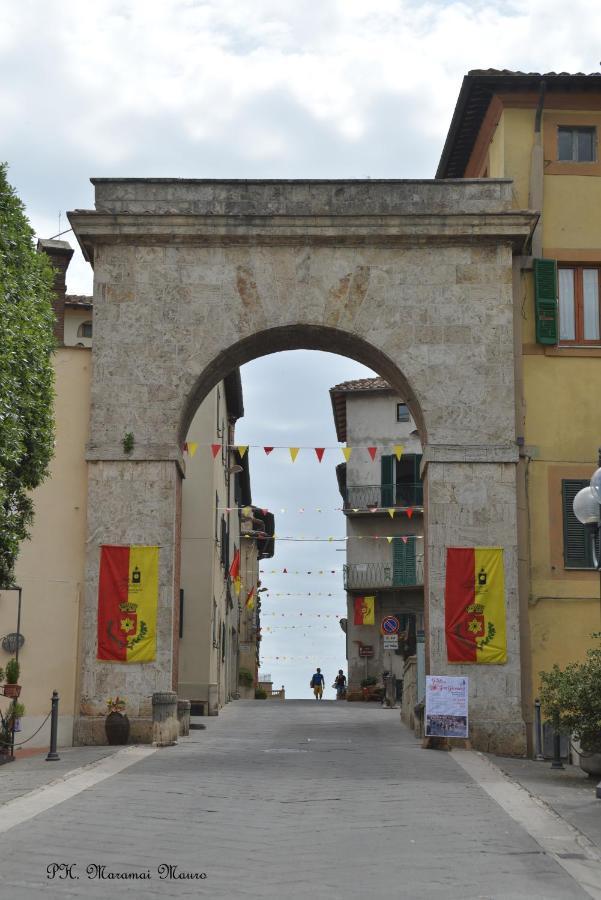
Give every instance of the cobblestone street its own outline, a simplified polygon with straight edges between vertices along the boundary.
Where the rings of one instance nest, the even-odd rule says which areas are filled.
[[[261,702],[235,702],[175,747],[151,752],[133,764],[3,832],[0,848],[1,896],[21,900],[41,895],[50,898],[129,896],[237,898],[404,898],[569,900],[599,895],[584,888],[485,792],[456,761],[457,754],[422,750],[412,734],[399,724],[398,712],[370,705],[307,701]],[[108,879],[107,874],[150,871],[150,880],[134,882]],[[47,868],[54,863],[73,865],[71,878],[47,878]],[[27,796],[0,807],[0,828],[12,808],[18,813]],[[103,877],[88,878],[86,866],[106,866]],[[83,775],[122,757],[95,760]],[[161,879],[156,869],[163,863],[177,868]],[[184,873],[206,873],[206,879],[177,879]],[[14,766],[0,769],[0,784]],[[45,792],[31,781],[39,795]]]

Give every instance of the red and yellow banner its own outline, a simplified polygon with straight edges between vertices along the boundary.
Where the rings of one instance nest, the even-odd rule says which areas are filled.
[[[135,662],[140,663],[154,661],[156,654],[156,627],[158,596],[158,566],[159,548],[155,546],[105,546],[101,547],[98,608],[98,659],[117,662]]]
[[[470,663],[501,664],[507,661],[503,553],[501,548],[447,548],[445,604],[445,625],[448,661],[452,663]]]
[[[375,597],[373,596],[355,597],[354,614],[354,625],[371,625],[375,624],[374,611]]]

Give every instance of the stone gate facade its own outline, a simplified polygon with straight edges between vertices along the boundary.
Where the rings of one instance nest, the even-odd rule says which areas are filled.
[[[94,269],[94,334],[92,399],[89,448],[88,544],[85,605],[81,638],[81,692],[101,703],[111,694],[125,694],[133,711],[146,712],[152,692],[168,690],[176,683],[180,483],[185,471],[181,448],[190,421],[207,392],[234,367],[270,352],[300,348],[334,351],[361,361],[382,375],[408,402],[424,444],[427,654],[431,673],[469,674],[471,727],[475,746],[517,753],[526,749],[521,705],[520,622],[517,584],[517,538],[514,315],[512,256],[523,252],[537,217],[512,209],[512,184],[507,181],[215,181],[160,179],[95,179],[96,209],[68,214],[78,241]],[[119,666],[96,661],[96,621],[99,545],[106,543],[158,544],[161,548],[157,659],[153,664]],[[444,641],[444,567],[447,546],[499,546],[505,549],[508,663],[501,666],[448,666]],[[135,435],[134,453],[124,454],[121,439],[127,431]]]

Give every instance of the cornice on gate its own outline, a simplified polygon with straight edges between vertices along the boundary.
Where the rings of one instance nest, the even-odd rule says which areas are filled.
[[[525,253],[533,229],[538,219],[538,214],[531,211],[506,211],[477,214],[422,214],[374,216],[277,216],[223,216],[156,214],[109,214],[90,211],[75,211],[67,214],[86,260],[94,264],[94,246],[112,244],[152,246],[178,245],[199,246],[299,245],[392,247],[429,244],[503,243],[511,245],[515,253]]]

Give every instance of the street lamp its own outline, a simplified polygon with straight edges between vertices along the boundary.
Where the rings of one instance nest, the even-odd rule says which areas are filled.
[[[575,496],[573,502],[573,511],[575,516],[584,527],[586,537],[590,542],[592,553],[592,558],[595,569],[601,573],[601,562],[599,548],[599,535],[601,527],[601,447],[599,451],[598,464],[599,468],[592,475],[589,486],[582,489]],[[596,797],[601,800],[601,781],[596,788]]]

